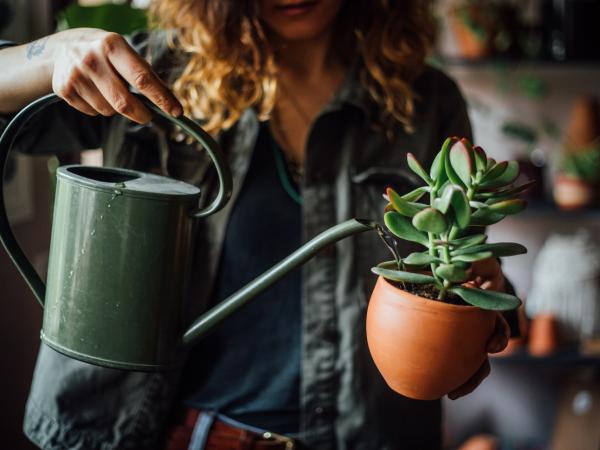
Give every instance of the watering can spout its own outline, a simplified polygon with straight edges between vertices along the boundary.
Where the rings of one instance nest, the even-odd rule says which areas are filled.
[[[377,224],[368,220],[358,219],[350,219],[335,226],[321,233],[271,268],[194,321],[184,334],[182,340],[184,346],[191,346],[206,335],[224,319],[236,311],[254,297],[282,278],[288,273],[306,262],[324,248],[340,240],[358,233],[375,229]]]

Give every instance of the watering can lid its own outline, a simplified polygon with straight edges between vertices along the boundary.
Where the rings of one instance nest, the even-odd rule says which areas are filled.
[[[158,175],[120,168],[112,168],[77,165],[67,165],[57,168],[57,178],[72,183],[113,194],[126,195],[135,197],[152,198],[160,197],[165,198],[199,196],[200,192],[198,187],[178,180]]]

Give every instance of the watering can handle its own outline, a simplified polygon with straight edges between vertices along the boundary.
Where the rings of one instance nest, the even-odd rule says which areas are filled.
[[[19,132],[29,119],[44,108],[62,100],[57,95],[51,94],[34,101],[21,110],[9,123],[0,136],[0,241],[39,302],[43,307],[45,295],[45,285],[20,247],[10,227],[7,215],[2,186],[3,175],[11,148]],[[190,217],[197,218],[205,217],[218,211],[227,203],[231,194],[232,181],[229,167],[218,145],[211,136],[193,121],[185,117],[175,118],[165,113],[143,96],[139,94],[134,94],[154,113],[180,126],[183,130],[201,143],[213,162],[216,169],[219,182],[219,191],[211,203],[204,208],[195,210],[190,213]]]

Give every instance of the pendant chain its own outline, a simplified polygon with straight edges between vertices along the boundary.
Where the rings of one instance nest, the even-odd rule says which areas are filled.
[[[284,158],[290,174],[296,184],[300,184],[301,181],[304,175],[304,169],[302,164],[300,164],[288,156],[292,147],[286,135],[281,126],[280,112],[275,107],[272,112],[272,120],[269,121],[272,134],[277,137],[280,143],[280,151],[282,151]],[[289,101],[294,110],[304,122],[307,127],[310,127],[311,121],[309,116],[299,103],[297,99],[289,93],[289,92],[279,80],[278,85],[282,92]]]

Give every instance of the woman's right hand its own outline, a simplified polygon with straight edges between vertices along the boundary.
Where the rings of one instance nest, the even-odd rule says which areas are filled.
[[[128,89],[128,83],[168,114],[179,117],[183,112],[181,105],[171,92],[153,71],[148,62],[135,52],[121,35],[98,29],[80,28],[63,31],[51,36],[48,43],[52,50],[51,72],[52,76],[52,90],[73,107],[86,114],[109,116],[118,113],[138,123],[147,123],[151,118],[151,113]]]

